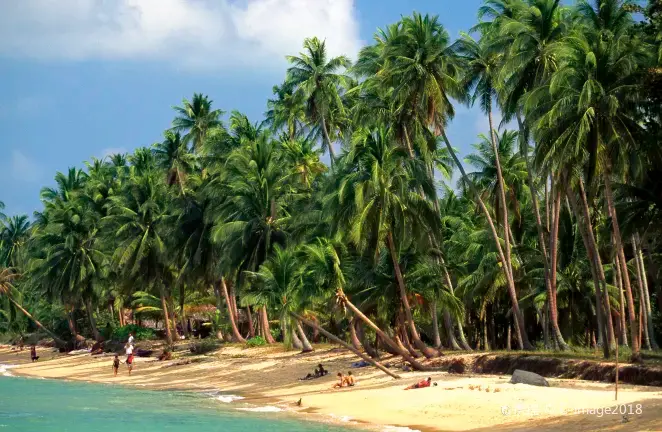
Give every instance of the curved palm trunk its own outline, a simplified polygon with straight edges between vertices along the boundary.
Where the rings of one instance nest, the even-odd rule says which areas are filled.
[[[300,338],[298,337],[296,329],[292,329],[290,334],[292,341],[292,345],[295,349],[300,351],[303,350],[303,344]],[[285,340],[285,337],[286,333],[291,330],[289,330],[287,325],[284,321],[282,327],[283,333],[283,337]]]
[[[247,317],[249,329],[249,334],[250,338],[254,338],[255,336],[255,332],[252,315],[251,311],[251,307],[250,305],[246,307]]]
[[[302,352],[310,352],[314,351],[314,349],[311,344],[306,335],[304,330],[301,325],[300,321],[296,321],[296,329],[298,333],[302,343]]]
[[[220,286],[220,290],[225,298],[226,303],[234,341],[243,343],[247,341],[241,336],[241,335],[238,329],[237,322],[236,322],[232,308],[232,303],[230,300],[229,295],[225,281],[223,276],[219,282]]]
[[[49,335],[58,345],[62,346],[66,345],[66,342],[59,338],[59,337],[49,330],[40,322],[35,318],[25,309],[11,296],[7,294],[7,297],[12,304],[19,310],[39,328]]]
[[[264,336],[266,341],[270,344],[274,344],[276,342],[275,341],[270,331],[268,315],[267,313],[266,306],[262,306],[260,310],[262,326],[263,326]]]
[[[414,369],[423,371],[428,369],[427,368],[410,355],[406,350],[402,348],[390,337],[375,324],[364,314],[346,297],[342,291],[339,291],[338,296],[342,301],[357,317],[374,330],[383,343],[387,345],[398,355],[402,356],[405,360],[411,364]]]
[[[554,205],[552,228],[550,235],[550,252],[551,264],[549,270],[550,270],[548,295],[549,299],[549,320],[551,324],[552,334],[554,340],[554,344],[562,351],[568,350],[569,346],[565,342],[559,327],[558,320],[557,293],[558,240],[559,224],[561,204],[561,189],[560,184],[556,184],[553,189],[555,193],[553,205]]]
[[[335,152],[329,136],[328,130],[325,117],[321,115],[321,122],[324,138],[326,142],[328,149],[329,149],[331,166],[333,167],[336,159]]]
[[[350,341],[354,348],[360,351],[364,349],[363,348],[356,331],[355,322],[355,318],[351,319],[348,326],[350,334]]]
[[[390,371],[378,362],[366,355],[355,349],[350,345],[340,339],[327,331],[312,321],[310,321],[297,314],[293,312],[289,313],[296,319],[313,328],[315,328],[329,339],[339,344],[352,352],[364,360],[368,362],[382,371],[388,375],[396,379],[400,378],[399,376]]]
[[[516,322],[515,333],[519,349],[531,350],[533,348],[528,339],[523,315],[519,306],[519,303],[512,273],[509,269],[509,266],[500,243],[500,239],[488,210],[481,198],[473,183],[468,177],[463,167],[450,143],[446,134],[442,131],[442,136],[448,150],[456,165],[460,171],[463,179],[470,187],[480,208],[488,223],[506,278],[508,287],[508,292],[511,299],[513,312],[516,318]]]
[[[387,241],[393,263],[398,284],[402,303],[408,327],[415,347],[422,352],[425,357],[430,358],[436,357],[440,354],[429,347],[421,340],[415,325],[407,296],[406,289],[400,267],[399,261],[392,234],[390,231],[387,235]]]
[[[641,331],[643,327],[643,343],[646,349],[652,350],[648,324],[649,320],[645,303],[645,298],[641,267],[640,266],[640,253],[634,234],[631,239],[633,247],[633,252],[635,256],[635,265],[637,282],[639,290],[640,321],[640,341],[641,339]]]
[[[91,300],[89,298],[85,298],[85,306],[92,333],[95,340],[98,342],[102,340],[102,338],[97,328],[95,319],[93,315],[93,309]]]
[[[363,323],[360,321],[355,319],[354,321],[359,339],[365,351],[370,357],[374,358],[379,359],[379,353],[376,348],[372,346],[367,336],[363,327]]]
[[[582,202],[581,211],[570,186],[566,183],[566,195],[574,213],[577,221],[584,245],[588,255],[592,276],[594,281],[596,302],[596,315],[599,334],[604,336],[608,341],[608,335],[605,313],[603,297],[603,288],[606,292],[606,283],[602,269],[599,255],[597,253],[588,206],[580,178],[580,194],[582,198]],[[610,352],[609,343],[605,342],[603,345],[603,353],[605,358],[609,358]]]
[[[172,296],[167,296],[168,305],[168,309],[172,331],[173,339],[180,340],[180,336],[179,332],[177,328],[177,320],[175,304]]]
[[[173,341],[173,338],[171,333],[171,329],[169,316],[166,298],[163,286],[160,290],[160,297],[162,309],[164,320],[164,324],[166,335],[168,345],[172,345]]]
[[[472,350],[466,339],[462,323],[460,319],[457,319],[455,323],[457,326],[459,337],[459,341],[461,348],[468,351],[472,351]],[[440,257],[441,263],[443,267],[444,277],[446,283],[449,288],[450,292],[454,295],[454,291],[453,284],[445,264],[443,257]],[[444,320],[446,317],[444,314]],[[445,314],[448,312],[446,310]]]
[[[438,314],[436,305],[436,301],[432,301],[430,304],[430,311],[432,324],[433,340],[434,348],[439,349],[441,346],[441,340],[440,336],[438,318]],[[451,329],[452,332],[452,326]]]
[[[652,321],[652,311],[648,283],[648,279],[644,263],[641,240],[638,233],[634,236],[633,244],[637,246],[636,250],[636,254],[639,264],[643,286],[643,299],[645,303],[646,315],[648,334],[650,341],[651,348],[658,351],[659,347],[655,338],[653,322]]]
[[[634,356],[638,355],[640,348],[640,342],[638,338],[639,328],[636,318],[636,314],[628,270],[627,269],[618,219],[614,205],[611,184],[610,171],[610,167],[608,166],[603,172],[606,201],[608,212],[612,222],[612,232],[616,246],[616,250],[618,254],[621,267],[621,273],[624,285],[628,307],[631,335],[632,350]]]
[[[625,309],[625,303],[623,290],[622,281],[620,273],[620,265],[618,262],[618,258],[617,254],[614,258],[613,267],[614,265],[614,286],[618,287],[619,293],[620,301],[620,315],[619,319],[620,333],[620,341],[623,346],[628,346],[627,333],[627,329]]]
[[[443,313],[444,325],[446,330],[449,347],[453,350],[460,350],[462,349],[458,343],[456,338],[454,334],[454,330],[453,321],[449,313],[446,309]]]
[[[540,251],[543,257],[544,271],[545,281],[548,298],[554,298],[554,303],[556,306],[556,280],[551,275],[549,259],[546,247],[546,243],[544,233],[540,212],[536,188],[533,179],[533,174],[528,155],[528,150],[527,133],[518,111],[517,116],[519,127],[521,151],[526,164],[527,174],[527,181],[531,195],[532,202],[537,228]],[[563,339],[558,324],[558,311],[555,307],[551,319],[555,339],[559,335],[557,342],[562,350],[570,349]],[[547,226],[549,231],[549,213],[548,201],[547,182],[545,182],[545,195]],[[552,280],[554,280],[554,289],[552,289]],[[554,265],[554,273],[557,269]]]

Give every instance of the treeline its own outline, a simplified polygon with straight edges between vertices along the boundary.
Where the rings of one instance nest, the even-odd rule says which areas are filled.
[[[659,277],[662,200],[660,137],[662,71],[660,4],[657,0],[644,9],[615,0],[579,2],[569,8],[553,0],[489,0],[479,9],[477,26],[453,41],[436,16],[415,13],[378,31],[353,64],[344,56],[329,58],[323,40],[307,39],[299,56],[290,56],[285,81],[274,88],[263,122],[254,123],[237,111],[227,116],[201,93],[184,100],[162,142],[56,174],[56,187],[42,189],[43,209],[33,216],[3,217],[0,286],[4,301],[0,323],[5,331],[19,333],[40,320],[55,338],[74,338],[82,332],[101,340],[100,325],[125,325],[125,308],[139,316],[163,320],[168,343],[187,330],[187,308],[212,303],[219,311],[211,318],[221,337],[240,342],[261,333],[269,344],[279,338],[289,346],[311,350],[304,323],[326,329],[374,356],[377,348],[402,356],[416,368],[424,368],[418,359],[436,357],[442,349],[569,349],[573,346],[601,346],[607,358],[618,344],[630,346],[635,357],[643,349],[656,349],[662,306],[662,282]],[[445,132],[459,104],[480,107],[489,120],[490,134],[477,137],[473,152],[462,162]],[[516,122],[517,130],[504,130],[492,117],[498,109],[505,124]],[[460,171],[458,185],[449,184],[452,173]],[[330,167],[320,161],[322,154],[329,153]]]

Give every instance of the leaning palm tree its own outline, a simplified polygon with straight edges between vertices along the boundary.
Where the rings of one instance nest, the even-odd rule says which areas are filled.
[[[402,147],[395,145],[394,135],[391,130],[381,128],[376,130],[361,130],[355,134],[353,147],[347,157],[347,164],[353,168],[342,180],[338,195],[341,206],[348,206],[348,211],[353,214],[350,222],[349,233],[351,241],[364,250],[370,245],[385,245],[391,256],[400,293],[400,297],[414,345],[429,358],[438,354],[427,346],[420,338],[414,322],[403,275],[400,264],[399,251],[405,247],[409,233],[434,228],[437,217],[432,207],[418,192],[421,187],[426,194],[434,196],[432,184],[423,164],[419,160],[411,159]]]
[[[179,114],[172,122],[172,130],[176,132],[186,133],[182,138],[184,143],[193,145],[194,150],[199,151],[209,131],[214,128],[223,126],[220,118],[223,114],[223,111],[219,109],[212,109],[212,101],[207,96],[195,92],[191,101],[184,99],[181,107],[177,106],[172,108]]]
[[[0,269],[0,296],[5,297],[19,310],[39,328],[52,337],[57,344],[64,346],[65,342],[52,332],[46,328],[17,301],[16,297],[18,293],[12,282],[21,276],[10,268],[5,267]]]
[[[461,62],[455,50],[450,44],[449,35],[436,17],[414,13],[413,16],[404,18],[402,24],[404,28],[403,36],[395,40],[388,54],[388,61],[384,73],[388,75],[395,89],[393,95],[399,110],[411,111],[410,117],[415,120],[414,124],[426,125],[420,133],[429,133],[429,129],[442,138],[451,157],[468,185],[488,224],[508,283],[508,290],[516,320],[516,335],[520,349],[531,349],[524,322],[524,318],[519,306],[519,302],[510,264],[501,246],[501,241],[490,213],[481,198],[479,192],[467,178],[466,172],[455,152],[445,132],[446,124],[454,115],[451,97],[462,101],[466,99],[461,80]]]
[[[343,105],[340,96],[340,88],[345,87],[349,78],[338,71],[350,68],[350,60],[345,56],[339,56],[328,59],[325,41],[314,38],[304,40],[304,51],[297,56],[288,56],[287,59],[291,65],[288,69],[286,81],[295,91],[301,91],[305,96],[307,117],[310,123],[318,125],[322,129],[323,137],[323,150],[328,149],[332,164],[336,158],[331,140],[328,121],[331,114],[334,110],[343,110]]]

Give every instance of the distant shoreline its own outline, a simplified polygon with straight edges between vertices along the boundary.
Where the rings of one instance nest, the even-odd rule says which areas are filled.
[[[16,365],[11,371],[12,375],[120,385],[139,389],[193,392],[219,392],[246,398],[226,404],[231,407],[275,407],[293,415],[298,419],[337,424],[345,427],[389,431],[401,430],[438,431],[483,430],[492,432],[530,429],[533,425],[540,430],[599,430],[618,426],[617,430],[631,430],[660,429],[662,422],[656,414],[662,410],[662,393],[659,388],[624,385],[619,389],[619,404],[638,403],[643,405],[643,413],[624,425],[614,416],[598,417],[589,413],[588,408],[613,405],[613,385],[574,380],[550,380],[552,387],[544,388],[508,384],[506,376],[482,375],[450,375],[445,372],[400,372],[403,380],[393,380],[372,367],[353,369],[348,368],[356,359],[351,353],[328,346],[317,346],[314,353],[284,352],[281,347],[244,348],[237,345],[226,345],[213,355],[193,357],[180,351],[173,361],[160,362],[153,358],[136,358],[133,376],[129,377],[123,364],[117,379],[112,376],[111,356],[67,355],[41,350],[41,359],[35,363],[29,363],[29,351],[17,352],[4,347],[0,348],[0,362]],[[353,370],[358,382],[357,387],[331,390],[337,371]],[[428,374],[439,384],[435,387],[405,392],[404,387],[425,378]],[[332,372],[328,376],[309,381],[297,380],[313,370],[319,362]],[[587,409],[586,414],[560,415],[566,409]],[[516,413],[502,414],[503,406],[511,406],[514,410],[518,404],[523,408]],[[185,358],[196,359],[201,361],[163,368]],[[539,412],[550,402],[555,404],[549,412]],[[295,405],[300,398],[302,407]]]

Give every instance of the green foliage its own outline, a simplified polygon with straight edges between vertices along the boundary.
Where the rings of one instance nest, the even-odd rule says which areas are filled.
[[[130,324],[115,328],[112,332],[112,339],[116,341],[124,342],[128,341],[129,333],[133,333],[135,340],[150,340],[155,338],[155,333],[153,329],[139,326],[134,324]]]
[[[267,343],[264,337],[260,336],[256,336],[252,338],[251,338],[246,341],[246,346],[250,348],[262,346],[266,345]]]

